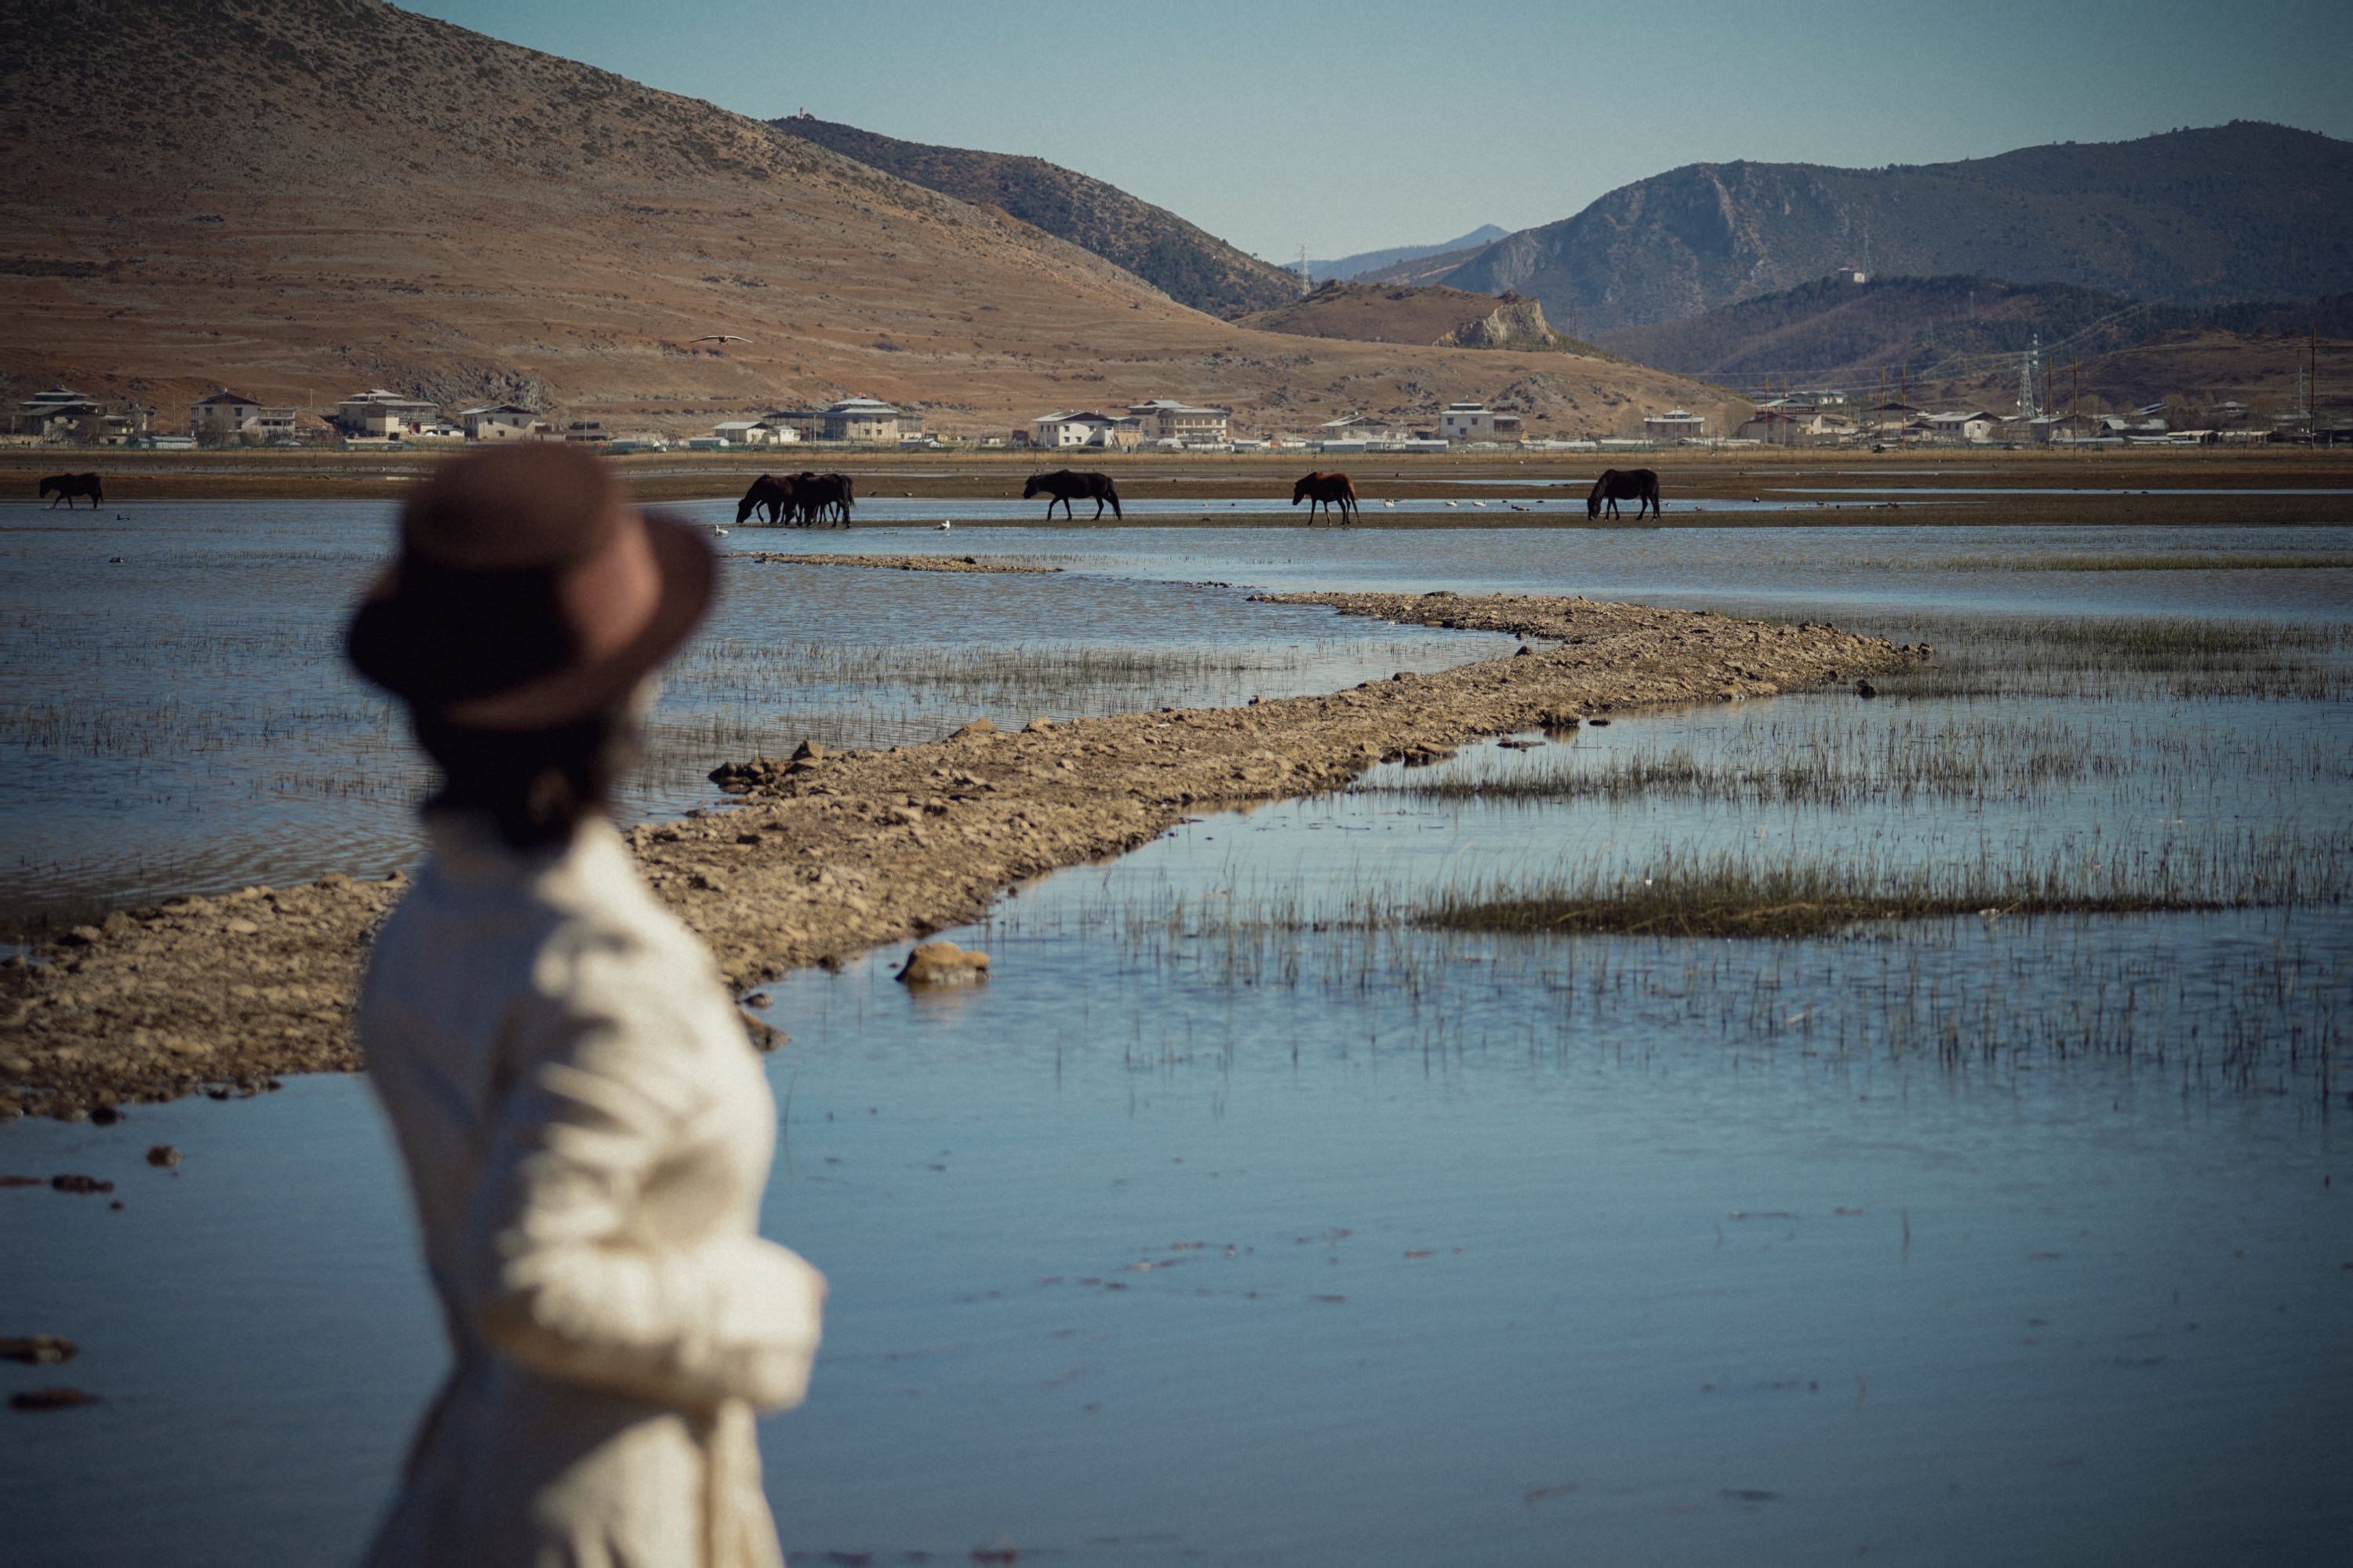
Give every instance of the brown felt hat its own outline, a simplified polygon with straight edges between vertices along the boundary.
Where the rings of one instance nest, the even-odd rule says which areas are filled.
[[[628,693],[682,643],[712,600],[716,574],[712,552],[698,532],[681,520],[644,514],[628,504],[606,464],[574,447],[535,442],[502,447],[448,461],[416,489],[400,514],[400,556],[369,588],[346,628],[346,652],[360,674],[415,706],[460,726],[506,731],[548,728],[586,716]]]

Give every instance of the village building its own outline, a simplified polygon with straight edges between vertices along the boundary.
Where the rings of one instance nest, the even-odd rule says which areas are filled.
[[[1221,445],[1228,441],[1231,410],[1223,407],[1188,405],[1172,399],[1159,398],[1130,406],[1125,413],[1137,421],[1141,440],[1152,444],[1190,446]]]
[[[1030,445],[1051,450],[1093,447],[1113,450],[1132,450],[1142,441],[1142,423],[1134,418],[1115,417],[1093,411],[1068,411],[1050,414],[1032,420],[1028,437]]]
[[[1440,415],[1437,438],[1451,443],[1517,442],[1524,434],[1519,416],[1491,411],[1478,401],[1459,401],[1449,405]]]
[[[1327,449],[1337,447],[1343,450],[1377,448],[1412,439],[1412,430],[1386,420],[1365,415],[1351,415],[1325,422],[1318,428],[1318,443]]]
[[[613,437],[598,420],[575,420],[567,423],[562,438],[566,442],[594,444],[607,444]]]
[[[73,429],[81,421],[103,416],[103,405],[83,393],[61,387],[51,387],[20,402],[11,422],[13,433],[42,439],[72,439]]]
[[[463,432],[441,419],[436,406],[428,401],[406,397],[380,387],[345,397],[338,404],[332,422],[348,436],[398,441],[411,435],[433,436],[444,433],[462,438]]]
[[[1928,414],[1924,421],[1929,440],[1973,444],[1986,444],[1994,440],[1999,422],[1994,417],[1981,410],[1961,410]]]
[[[543,439],[553,433],[550,425],[535,411],[510,403],[472,407],[459,411],[456,417],[467,440],[489,441]]]
[[[1771,445],[1794,446],[1811,445],[1836,439],[1841,432],[1837,422],[1810,405],[1785,404],[1779,407],[1759,407],[1736,429],[1735,439]]]
[[[921,429],[921,420],[887,403],[868,397],[854,397],[831,403],[821,414],[822,435],[824,440],[853,442],[896,443],[905,432]]]
[[[1642,421],[1644,435],[1662,444],[1690,441],[1704,441],[1706,438],[1706,418],[1675,407],[1662,415],[1646,416]]]
[[[299,412],[290,407],[267,407],[242,394],[224,389],[191,406],[189,433],[197,442],[292,440],[298,437]]]
[[[788,420],[771,415],[756,418],[723,421],[713,427],[712,435],[726,445],[739,447],[757,447],[797,444],[803,438],[801,430]]]

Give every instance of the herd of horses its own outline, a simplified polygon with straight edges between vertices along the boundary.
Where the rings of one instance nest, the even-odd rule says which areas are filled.
[[[735,520],[740,524],[758,511],[771,523],[790,522],[800,526],[833,522],[848,527],[854,500],[851,480],[844,475],[805,472],[780,479],[763,473],[739,500]],[[1107,504],[1115,518],[1124,520],[1115,485],[1109,474],[1062,470],[1030,475],[1022,492],[1023,499],[1048,498],[1047,518],[1060,504],[1067,519],[1074,521],[1073,500],[1091,499],[1096,503],[1092,521],[1100,519]],[[1660,484],[1654,470],[1604,470],[1587,496],[1587,517],[1620,516],[1619,501],[1636,501],[1637,517],[1660,515]],[[1321,516],[1334,516],[1343,524],[1356,523],[1360,505],[1354,482],[1347,473],[1317,471],[1302,477],[1293,487],[1292,506],[1308,502],[1310,525]]]
[[[855,500],[853,481],[839,473],[819,474],[806,471],[779,479],[767,474],[759,475],[739,501],[734,520],[740,525],[757,510],[765,514],[765,522],[806,527],[837,523],[843,527],[849,526]]]
[[[739,501],[734,520],[739,525],[759,512],[767,523],[802,526],[850,524],[855,500],[853,482],[848,475],[807,471],[785,476],[759,475]],[[1048,496],[1047,517],[1060,504],[1067,519],[1074,520],[1073,499],[1092,499],[1095,521],[1108,505],[1115,518],[1124,520],[1115,485],[1109,474],[1063,470],[1032,475],[1024,485],[1023,499]],[[1610,517],[1620,517],[1619,501],[1637,501],[1637,517],[1660,514],[1660,485],[1653,470],[1604,471],[1586,498],[1588,519],[1599,516],[1606,503]],[[1318,471],[1303,476],[1293,487],[1292,506],[1309,502],[1309,522],[1335,514],[1341,524],[1355,523],[1360,505],[1353,481],[1347,473]],[[94,509],[104,500],[100,475],[90,473],[51,475],[40,481],[39,496],[45,499],[57,493],[50,507],[87,496]]]

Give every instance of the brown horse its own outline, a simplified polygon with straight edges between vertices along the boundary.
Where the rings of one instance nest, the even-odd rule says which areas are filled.
[[[1660,484],[1655,471],[1646,469],[1618,471],[1613,469],[1603,471],[1588,496],[1588,514],[1589,520],[1599,516],[1606,501],[1609,515],[1614,518],[1620,515],[1617,503],[1623,499],[1636,499],[1638,503],[1637,520],[1642,516],[1646,509],[1653,516],[1660,516]]]
[[[1099,520],[1106,502],[1111,507],[1115,517],[1124,520],[1120,502],[1110,476],[1101,472],[1083,472],[1063,470],[1032,475],[1026,482],[1022,497],[1029,500],[1042,493],[1050,497],[1048,518],[1058,503],[1064,508],[1066,518],[1075,518],[1071,506],[1072,497],[1093,498],[1097,505],[1092,520]]]
[[[38,497],[47,497],[53,489],[57,492],[57,499],[51,502],[51,509],[61,500],[71,509],[72,500],[77,497],[88,497],[91,502],[92,510],[96,510],[103,499],[100,477],[97,472],[63,473],[47,477],[40,482]]]
[[[1294,483],[1292,503],[1294,507],[1303,499],[1311,502],[1311,526],[1319,509],[1336,505],[1343,524],[1355,523],[1359,503],[1351,478],[1344,472],[1312,471]]]
[[[855,488],[851,478],[839,473],[818,474],[804,470],[793,483],[803,525],[837,520],[843,527],[850,526]]]
[[[781,523],[797,516],[797,480],[790,476],[780,482],[767,474],[762,474],[752,484],[738,503],[734,522],[740,525],[757,510],[765,513],[770,524]]]

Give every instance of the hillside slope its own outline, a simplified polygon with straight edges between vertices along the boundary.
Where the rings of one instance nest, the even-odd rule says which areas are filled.
[[[1683,167],[1611,191],[1572,217],[1499,239],[1436,281],[1481,292],[1514,291],[1540,299],[1557,329],[1591,337],[1622,327],[1675,319],[1803,283],[1845,266],[1910,276],[1975,273],[2033,282],[2064,282],[2159,302],[2190,303],[2252,298],[2311,298],[2353,287],[2353,143],[2255,122],[2110,143],[2043,145],[1974,161],[1870,170],[1741,162]]]
[[[979,206],[993,207],[1110,260],[1194,309],[1226,317],[1271,307],[1298,296],[1299,279],[1217,238],[1180,217],[1108,184],[1038,158],[906,142],[816,118],[791,117],[771,122],[777,129],[929,189]]]
[[[1166,397],[1228,404],[1258,427],[1307,424],[1342,411],[1421,412],[1452,397],[1513,400],[1548,434],[1613,429],[1630,410],[1692,395],[1677,377],[1572,357],[1324,344],[1237,329],[1179,305],[1098,257],[1020,222],[909,184],[747,118],[367,0],[104,0],[103,5],[0,8],[0,119],[21,154],[0,163],[1,390],[18,396],[57,381],[100,397],[144,398],[178,426],[185,401],[226,386],[268,402],[323,403],[373,384],[449,402],[511,396],[584,415],[689,431],[743,411],[861,392],[925,408],[936,429],[997,432],[1050,409]]]

